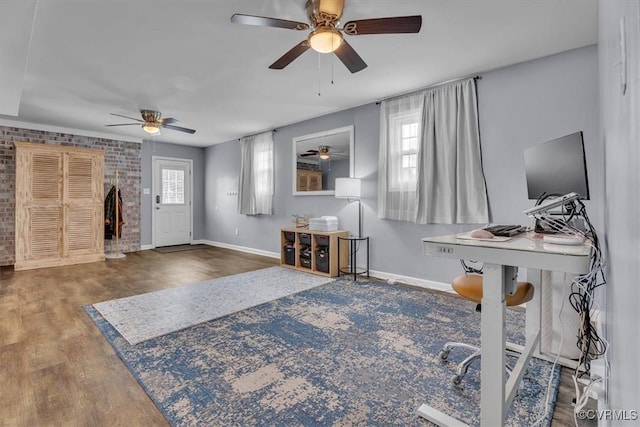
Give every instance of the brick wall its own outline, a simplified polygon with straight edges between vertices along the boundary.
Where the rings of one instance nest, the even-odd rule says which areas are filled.
[[[115,183],[115,170],[119,171],[119,185],[121,189],[123,201],[123,218],[125,222],[120,243],[121,253],[140,250],[141,186],[141,145],[138,143],[75,135],[0,126],[0,266],[15,264],[15,154],[14,141],[19,141],[99,149],[105,151],[105,197],[110,188],[111,183]],[[109,252],[110,241],[106,241],[105,252]]]

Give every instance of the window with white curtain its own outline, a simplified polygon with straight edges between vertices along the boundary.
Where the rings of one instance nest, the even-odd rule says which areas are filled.
[[[238,212],[246,215],[273,214],[272,204],[274,189],[274,147],[272,131],[256,135],[247,137],[241,139],[241,167],[238,190]]]
[[[417,177],[417,167],[419,131],[420,126],[419,119],[419,111],[415,110],[399,114],[393,114],[390,118],[393,138],[388,142],[393,146],[389,149],[392,158],[390,160],[390,186],[393,191],[405,191],[415,189]]]
[[[484,174],[482,168],[475,82],[474,78],[441,86],[433,89],[381,102],[378,196],[378,217],[421,223],[486,223],[488,219],[488,207]]]
[[[255,143],[253,149],[254,162],[253,163],[253,172],[255,179],[255,198],[262,200],[269,200],[273,194],[273,147],[273,143]]]

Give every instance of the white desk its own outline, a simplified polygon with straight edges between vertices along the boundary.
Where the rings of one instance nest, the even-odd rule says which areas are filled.
[[[579,246],[566,246],[544,243],[530,232],[503,242],[496,242],[489,240],[479,240],[461,239],[453,235],[423,238],[423,253],[447,258],[478,261],[484,263],[484,273],[481,324],[481,425],[492,427],[504,425],[505,415],[512,402],[531,356],[538,351],[540,339],[540,280],[534,280],[534,298],[527,305],[526,345],[507,383],[505,385],[505,302],[504,295],[511,292],[516,281],[517,267],[524,267],[537,271],[546,270],[580,274],[589,271],[591,245],[587,244]],[[419,415],[439,425],[462,425],[458,420],[423,404],[418,410]]]

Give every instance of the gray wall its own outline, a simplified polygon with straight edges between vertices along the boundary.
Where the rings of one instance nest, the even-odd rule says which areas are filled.
[[[473,225],[420,225],[377,218],[377,180],[379,137],[379,106],[371,104],[281,128],[275,134],[276,158],[276,176],[275,215],[259,217],[242,216],[236,213],[236,196],[226,194],[237,190],[240,156],[239,144],[234,141],[206,148],[206,240],[279,253],[279,229],[291,225],[291,214],[338,215],[341,228],[357,233],[357,205],[329,196],[292,197],[292,138],[302,135],[353,124],[355,128],[355,176],[363,179],[364,234],[371,236],[371,268],[379,272],[448,283],[453,276],[460,273],[459,263],[421,255],[421,236],[455,233],[477,227]],[[479,84],[479,105],[483,150],[483,158],[493,222],[508,223],[529,223],[521,212],[533,204],[527,200],[523,166],[523,148],[579,130],[584,130],[593,202],[588,207],[596,224],[602,222],[601,204],[603,189],[602,149],[598,147],[597,51],[594,46],[580,49],[483,74]],[[234,235],[235,228],[239,228],[239,236]]]
[[[144,188],[152,189],[152,160],[153,156],[193,160],[193,190],[192,204],[193,210],[193,240],[203,239],[205,234],[205,221],[204,208],[205,200],[204,183],[205,165],[203,148],[155,142],[144,141],[141,148],[142,166],[141,201],[141,245],[146,246],[152,245],[152,222],[153,194],[144,194]]]
[[[603,231],[604,181],[603,148],[599,136],[598,79],[597,46],[590,46],[484,74],[478,85],[479,109],[483,157],[492,221],[500,223],[520,223],[524,221],[522,211],[532,206],[534,201],[528,201],[523,166],[523,149],[578,131],[583,131],[591,200],[585,202],[589,214],[598,229]]]
[[[605,145],[606,195],[605,211],[606,221],[606,241],[608,252],[607,316],[606,323],[610,345],[610,360],[609,405],[612,410],[640,411],[640,372],[638,368],[640,311],[640,288],[637,281],[640,276],[640,228],[638,219],[640,211],[640,199],[637,192],[640,187],[640,122],[640,2],[636,0],[599,0],[599,60],[602,119],[602,141]],[[620,88],[620,60],[619,26],[621,17],[625,18],[626,28],[628,85],[626,94],[622,94]],[[613,425],[632,425],[638,421],[626,422],[621,421]]]
[[[304,122],[278,129],[274,134],[275,156],[275,179],[274,216],[249,216],[237,214],[237,193],[240,162],[240,143],[236,140],[208,147],[205,151],[206,172],[205,177],[205,208],[206,226],[205,239],[216,242],[272,252],[279,252],[279,228],[292,226],[293,214],[311,214],[315,216],[336,214],[337,210],[344,207],[344,202],[329,196],[305,196],[293,197],[293,174],[292,141],[293,137],[349,125],[353,123],[353,111],[347,111]],[[235,236],[235,229],[240,233]]]
[[[324,161],[320,163],[320,170],[324,172],[323,177],[323,189],[330,190],[335,190],[335,181],[336,177],[348,177],[349,173],[350,161],[347,159],[332,159],[329,161]]]

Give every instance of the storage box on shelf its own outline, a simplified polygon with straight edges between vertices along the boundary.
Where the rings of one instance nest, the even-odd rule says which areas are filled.
[[[285,267],[294,268],[299,270],[330,277],[338,276],[339,268],[348,264],[348,252],[344,242],[340,252],[340,260],[338,260],[338,237],[348,237],[348,232],[343,230],[329,231],[318,231],[295,228],[281,229],[281,265]]]

